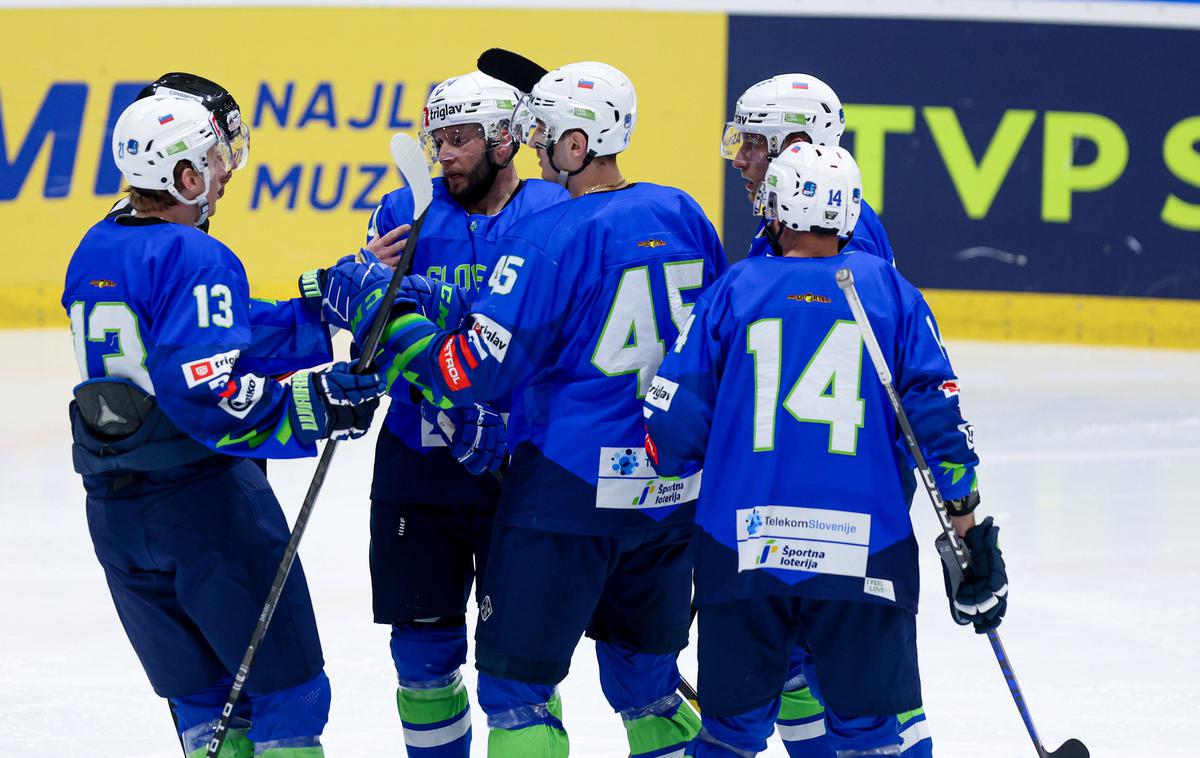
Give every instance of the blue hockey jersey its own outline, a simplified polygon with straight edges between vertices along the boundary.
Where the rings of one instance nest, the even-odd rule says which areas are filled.
[[[757,257],[740,262],[701,297],[684,332],[662,364],[646,399],[647,449],[657,456],[659,472],[685,476],[703,466],[704,486],[697,505],[698,541],[696,580],[698,602],[711,603],[758,594],[797,594],[823,598],[889,602],[915,612],[918,593],[917,549],[908,512],[915,483],[895,417],[834,274],[838,268],[849,268],[894,378],[902,403],[946,499],[966,496],[975,485],[972,428],[960,417],[958,385],[931,313],[919,291],[883,260],[869,255],[842,255],[829,258]]]
[[[411,272],[455,284],[466,291],[468,299],[474,300],[484,288],[484,281],[498,255],[497,248],[499,237],[521,218],[569,198],[567,192],[556,184],[540,180],[523,180],[502,210],[493,216],[469,213],[449,193],[441,177],[433,180],[433,198],[426,214]],[[466,476],[461,465],[453,458],[410,398],[407,384],[400,382],[395,387],[385,421],[386,429],[403,444],[390,446],[387,461],[378,460],[372,485],[372,499],[413,502],[468,502],[487,498],[487,492],[495,486],[489,479]],[[369,221],[368,242],[396,227],[414,222],[412,192],[406,186],[386,194]]]
[[[861,213],[851,236],[842,250],[843,253],[866,253],[880,258],[895,265],[893,250],[881,220],[864,199],[861,203]],[[773,254],[770,243],[764,232],[765,222],[752,239],[746,258]]]
[[[422,349],[400,354],[393,348],[390,375],[402,373],[437,401],[460,405],[513,395],[507,436],[513,456],[497,518],[514,525],[581,534],[613,534],[642,531],[655,522],[674,525],[691,518],[690,510],[677,507],[695,500],[700,477],[660,478],[642,450],[641,402],[668,346],[672,344],[698,296],[727,266],[714,229],[694,200],[678,189],[640,182],[618,191],[582,196],[520,220],[500,242],[501,255],[488,281],[489,289],[475,304],[468,325],[457,331],[432,333],[430,322],[411,313],[389,326],[390,335],[423,334]]]
[[[252,457],[297,457],[315,454],[315,445],[301,445],[292,434],[287,412],[292,390],[269,377],[333,360],[328,327],[321,322],[320,312],[298,299],[280,302],[250,298],[248,281],[240,260],[222,243],[195,228],[154,218],[115,214],[92,226],[81,242],[68,265],[62,303],[70,318],[77,360],[83,380],[111,379],[128,380],[152,396],[178,429],[217,452]]]

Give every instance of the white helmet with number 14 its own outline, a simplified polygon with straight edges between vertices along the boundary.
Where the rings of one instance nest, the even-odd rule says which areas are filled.
[[[781,227],[796,231],[830,233],[846,238],[853,230],[861,213],[861,173],[852,155],[842,148],[818,146],[807,143],[797,143],[788,148],[770,163],[758,191],[757,210],[770,221],[778,221]]]

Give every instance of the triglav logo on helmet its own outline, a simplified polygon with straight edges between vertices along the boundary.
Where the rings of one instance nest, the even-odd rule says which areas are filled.
[[[456,115],[462,112],[465,106],[462,104],[444,104],[432,106],[432,109],[427,106],[424,110],[424,121],[427,128],[432,120],[442,121],[452,115]]]

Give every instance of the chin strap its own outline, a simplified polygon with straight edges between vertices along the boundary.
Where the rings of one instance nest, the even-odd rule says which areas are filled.
[[[207,197],[211,184],[211,170],[206,161],[201,170],[204,181],[204,186],[200,195],[190,200],[183,197],[173,183],[167,190],[177,201],[184,205],[199,206],[199,215],[193,226],[199,227],[207,221],[210,211],[210,206]]]
[[[589,149],[580,167],[573,171],[564,170],[559,168],[554,161],[553,154],[557,142],[547,144],[546,150],[547,152],[547,159],[550,166],[557,174],[557,178],[559,185],[568,190],[568,182],[571,177],[579,174],[587,168],[595,157],[597,157],[595,152]]]
[[[782,249],[780,243],[781,231],[773,228],[772,222],[768,220],[764,227],[764,233],[775,255],[782,255]]]

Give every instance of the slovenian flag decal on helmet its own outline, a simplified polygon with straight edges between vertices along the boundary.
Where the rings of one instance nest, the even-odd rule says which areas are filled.
[[[169,114],[162,115],[158,117],[158,121],[160,125],[164,125],[169,123],[174,120],[173,115],[168,113]]]
[[[806,82],[802,82],[792,81],[792,89],[805,90],[809,89],[809,84]]]
[[[589,89],[593,89],[594,85],[592,81],[588,80],[579,80],[577,84],[579,88]]]

